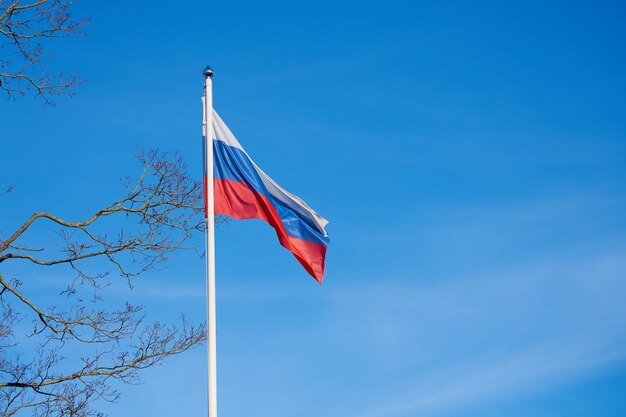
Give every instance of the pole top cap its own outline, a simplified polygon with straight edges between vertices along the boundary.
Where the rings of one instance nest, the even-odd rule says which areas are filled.
[[[212,78],[214,75],[214,73],[210,66],[207,65],[205,69],[202,71],[202,75],[203,75],[205,79],[208,78]]]

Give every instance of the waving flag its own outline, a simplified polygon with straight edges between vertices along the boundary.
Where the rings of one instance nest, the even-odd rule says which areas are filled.
[[[216,112],[213,111],[213,174],[215,214],[220,214],[239,219],[257,218],[265,221],[275,229],[280,244],[291,252],[312,276],[321,283],[324,275],[325,255],[329,241],[325,227],[329,222],[319,215],[298,197],[284,190],[257,166],[243,148]]]

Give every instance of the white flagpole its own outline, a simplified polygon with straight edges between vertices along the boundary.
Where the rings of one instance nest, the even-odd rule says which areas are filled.
[[[204,94],[205,143],[205,152],[207,191],[206,197],[207,207],[206,262],[207,333],[208,382],[208,417],[217,417],[216,363],[216,319],[215,274],[214,225],[215,227],[214,215],[213,163],[213,137],[212,78],[214,74],[208,65],[202,72],[205,79]]]

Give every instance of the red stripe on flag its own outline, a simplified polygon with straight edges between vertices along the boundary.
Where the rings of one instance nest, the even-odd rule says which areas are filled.
[[[311,242],[288,235],[278,213],[267,197],[251,189],[243,182],[227,180],[214,179],[215,213],[224,215],[238,219],[246,219],[257,218],[265,221],[272,226],[275,230],[281,245],[292,252],[305,269],[321,284],[323,278],[325,266],[324,262],[326,250],[326,246]]]

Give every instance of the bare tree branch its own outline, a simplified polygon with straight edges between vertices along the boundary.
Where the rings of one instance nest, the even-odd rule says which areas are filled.
[[[87,20],[76,21],[71,17],[70,10],[76,0],[42,0],[34,1],[12,0],[0,0],[0,51],[3,51],[3,57],[0,57],[0,89],[4,90],[8,96],[23,95],[29,91],[35,91],[46,103],[51,104],[53,95],[74,95],[73,88],[81,82],[76,76],[65,77],[62,73],[56,74],[48,74],[45,68],[39,69],[40,64],[51,55],[45,52],[44,42],[54,38],[81,35],[81,30]]]
[[[131,283],[131,278],[163,263],[176,250],[196,250],[187,244],[194,231],[204,231],[205,225],[201,183],[189,176],[183,159],[161,152],[140,150],[137,156],[142,165],[141,174],[133,181],[125,180],[125,196],[84,219],[70,221],[47,212],[35,212],[20,226],[5,238],[0,238],[0,267],[14,263],[25,262],[48,268],[64,266],[75,274],[63,293],[69,295],[63,308],[53,305],[41,306],[29,296],[20,278],[0,276],[0,417],[28,414],[35,416],[102,416],[93,406],[96,400],[116,401],[119,394],[110,384],[114,381],[131,384],[139,382],[139,370],[157,365],[170,356],[182,353],[203,342],[206,333],[204,325],[192,326],[183,318],[179,326],[166,326],[159,323],[147,324],[142,307],[126,303],[115,309],[99,302],[101,289],[108,285],[111,269]],[[40,244],[35,247],[26,242],[33,226],[40,223],[58,228],[56,244]],[[19,345],[24,339],[15,336],[16,325],[26,319],[31,319],[32,328],[26,335],[30,343],[36,343],[36,354],[28,357],[20,353]],[[72,295],[89,287],[93,293],[92,301],[87,302]],[[82,358],[64,357],[70,346],[81,346]],[[117,227],[118,232],[111,235],[112,227]]]

